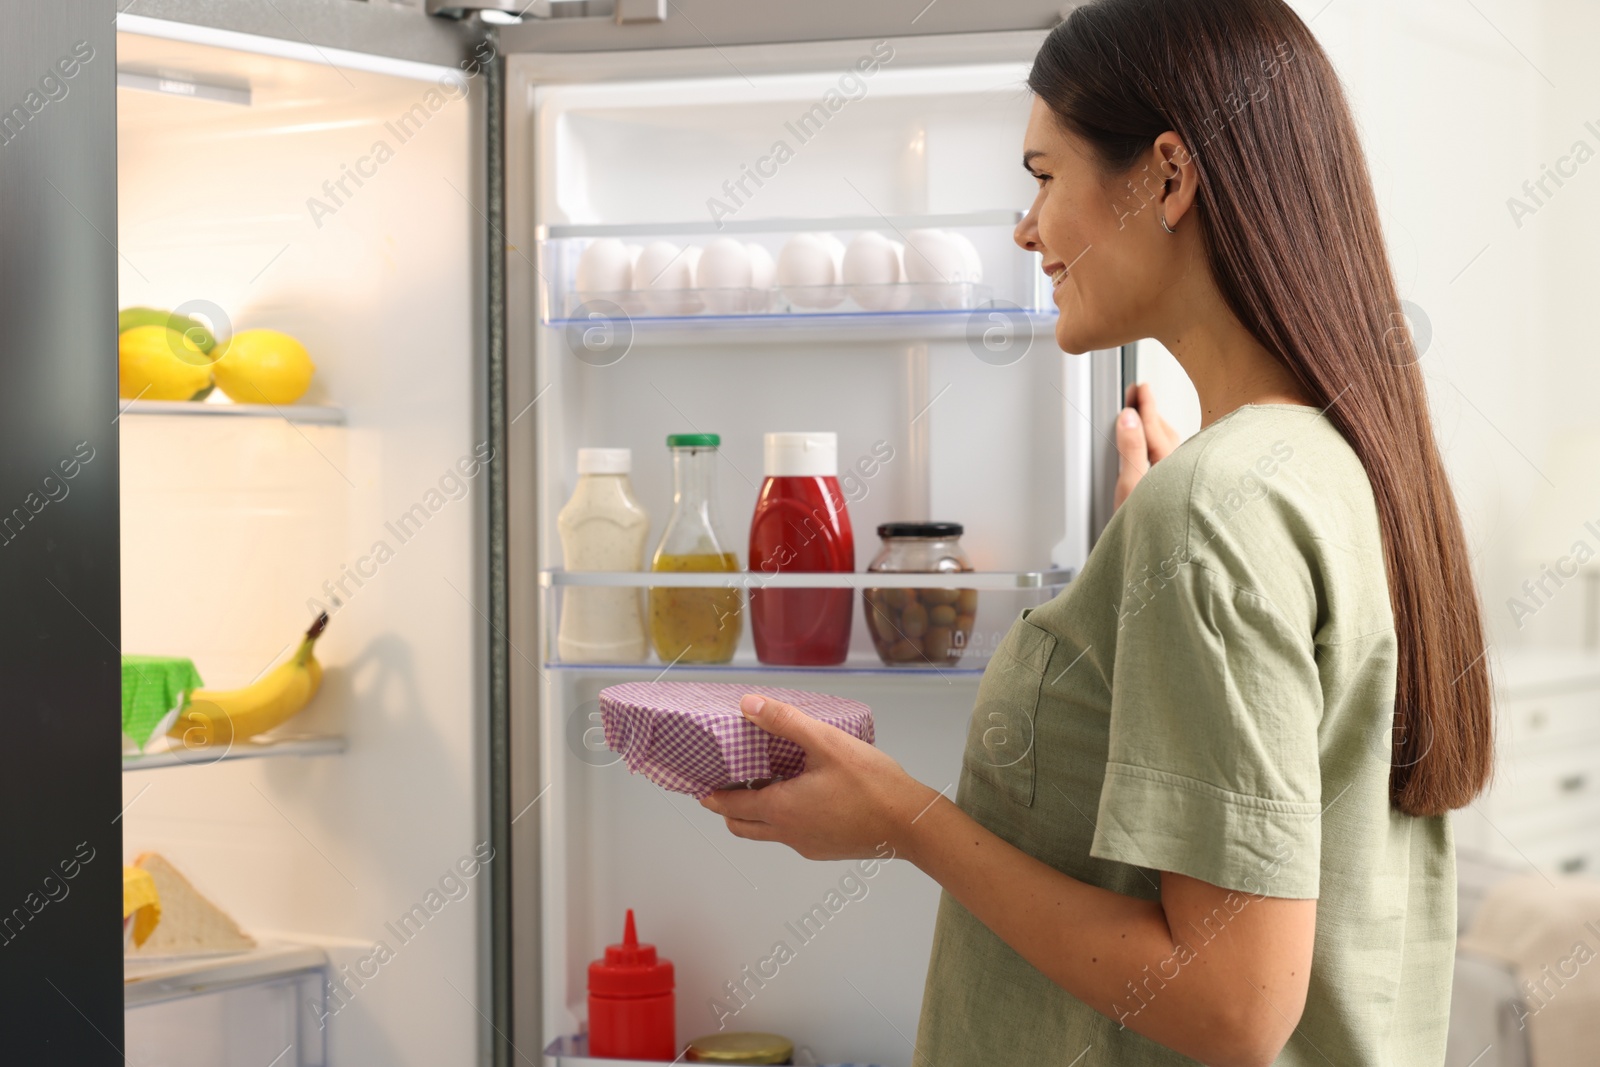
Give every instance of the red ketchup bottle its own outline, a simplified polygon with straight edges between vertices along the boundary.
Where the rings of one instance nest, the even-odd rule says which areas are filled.
[[[837,477],[837,435],[833,433],[768,433],[764,439],[765,475],[752,521],[749,550],[751,627],[758,659],[765,664],[801,666],[837,665],[847,659],[853,614],[853,589],[762,589],[762,577],[789,572],[854,572],[855,561],[852,529]]]
[[[606,946],[604,959],[591,962],[588,972],[589,1052],[594,1057],[639,1060],[671,1061],[676,1059],[674,973],[672,962],[658,958],[655,946],[638,942],[633,911],[627,910],[623,943]]]

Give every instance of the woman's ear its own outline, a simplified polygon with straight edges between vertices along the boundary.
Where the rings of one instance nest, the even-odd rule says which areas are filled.
[[[1168,229],[1176,231],[1181,220],[1190,212],[1198,191],[1198,170],[1187,146],[1176,132],[1169,131],[1157,136],[1153,146],[1159,171],[1165,179],[1160,207]]]

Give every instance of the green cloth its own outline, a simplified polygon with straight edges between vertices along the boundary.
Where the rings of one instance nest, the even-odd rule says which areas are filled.
[[[1389,740],[1396,686],[1396,643],[1375,506],[1366,472],[1335,427],[1313,409],[1285,404],[1243,407],[1210,425],[1152,468],[1112,519],[1077,579],[1057,597],[1016,619],[981,679],[956,802],[995,834],[1076,879],[1132,897],[1158,899],[1160,871],[1176,872],[1242,893],[1319,900],[1308,997],[1300,1023],[1276,1063],[1288,1067],[1439,1067],[1445,1056],[1455,938],[1455,855],[1448,818],[1409,818],[1388,805]],[[941,900],[921,1015],[916,1062],[943,1067],[1067,1064],[1151,1067],[1195,1062],[1119,1025],[1144,1005],[1133,989],[1108,993],[1103,1014],[1057,987],[945,893]],[[1155,999],[1167,983],[1207,982],[1204,963],[1153,960],[1139,988]],[[1225,913],[1213,929],[1178,932],[1204,958],[1204,942],[1226,933]]]
[[[138,655],[123,655],[122,660],[122,732],[142,750],[164,718],[187,703],[191,692],[204,684],[193,663],[188,658]]]

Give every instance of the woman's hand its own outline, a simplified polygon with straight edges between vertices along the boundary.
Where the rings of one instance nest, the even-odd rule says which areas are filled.
[[[1177,433],[1158,412],[1152,388],[1147,383],[1128,387],[1125,407],[1118,417],[1116,428],[1116,446],[1121,457],[1119,475],[1114,494],[1114,509],[1120,506],[1152,464],[1165,457],[1181,443]]]
[[[806,750],[806,770],[799,776],[758,789],[723,789],[701,798],[701,805],[723,816],[731,833],[741,838],[784,843],[809,860],[827,860],[881,857],[880,846],[886,842],[898,853],[903,853],[907,829],[939,794],[907,775],[894,759],[872,746],[783,703],[752,694],[742,697],[742,714],[769,733],[793,741]]]

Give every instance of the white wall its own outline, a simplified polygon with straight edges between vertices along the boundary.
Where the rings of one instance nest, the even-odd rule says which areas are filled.
[[[1600,537],[1582,532],[1577,516],[1600,519],[1600,462],[1561,463],[1563,434],[1600,432],[1600,366],[1593,357],[1594,252],[1600,228],[1593,204],[1600,187],[1600,161],[1585,166],[1534,213],[1514,220],[1506,202],[1581,139],[1600,154],[1600,74],[1589,48],[1600,33],[1600,11],[1579,0],[1545,0],[1536,4],[1415,0],[1402,5],[1375,0],[1308,0],[1292,4],[1311,24],[1344,79],[1363,137],[1401,295],[1421,310],[1413,323],[1432,333],[1423,360],[1435,425],[1465,521],[1494,649],[1578,643],[1584,594],[1576,582],[1556,591],[1532,617],[1514,614],[1506,603],[1581,536],[1600,552]],[[1164,348],[1146,342],[1143,376],[1154,382],[1171,421],[1187,434],[1198,428],[1198,409],[1187,381]]]

